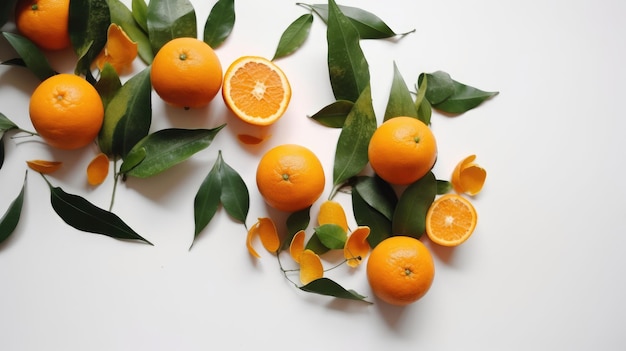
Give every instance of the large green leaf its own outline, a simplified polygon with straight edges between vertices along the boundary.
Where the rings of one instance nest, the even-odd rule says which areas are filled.
[[[148,33],[147,18],[148,6],[145,0],[131,0],[131,9],[132,15],[135,20],[137,24],[142,30],[144,33]]]
[[[392,186],[377,176],[359,176],[353,187],[353,191],[357,191],[366,203],[374,209],[384,215],[387,219],[392,220],[393,216],[398,200],[397,196]]]
[[[94,85],[100,96],[102,100],[105,110],[110,102],[117,93],[122,86],[122,84],[119,76],[112,65],[108,62],[106,62],[103,67],[100,73],[100,77]]]
[[[218,154],[219,172],[222,187],[220,196],[220,200],[225,209],[230,216],[243,223],[245,223],[248,214],[250,201],[248,188],[240,175],[229,165],[223,160],[221,149]]]
[[[13,233],[19,222],[22,210],[23,205],[26,182],[26,174],[24,180],[21,190],[16,198],[12,201],[4,215],[0,220],[0,244],[4,241]]]
[[[426,98],[435,109],[452,114],[460,114],[477,107],[485,101],[499,94],[499,92],[484,91],[468,85],[464,84],[452,79],[447,72],[438,71],[431,74],[421,73],[418,79],[419,86],[424,81],[428,82],[426,90]]]
[[[2,34],[16,51],[24,63],[26,67],[36,75],[42,81],[56,74],[50,65],[46,57],[34,43],[28,39],[20,35],[7,32],[3,32]]]
[[[107,0],[84,0],[82,1],[70,1],[69,14],[69,33],[72,46],[79,58],[76,64],[75,73],[85,75],[88,80],[93,83],[95,80],[91,72],[91,64],[104,47],[107,40],[107,30],[111,23],[111,18]]]
[[[327,30],[328,64],[331,86],[336,100],[341,100],[356,101],[364,89],[369,85],[370,81],[369,65],[360,46],[359,39],[359,33],[337,6],[334,0],[329,0],[329,10]]]
[[[422,86],[423,81],[427,81],[427,88],[425,93],[425,97],[431,104],[435,105],[445,100],[454,93],[454,82],[448,73],[441,71],[437,71],[432,73],[422,73],[418,78],[418,86]]]
[[[156,54],[163,45],[173,39],[180,37],[188,37],[197,38],[197,25],[195,9],[189,0],[152,0],[148,2],[147,18],[148,36],[150,40],[153,52]]]
[[[394,73],[390,91],[384,116],[384,121],[388,120],[391,118],[401,116],[413,117],[417,118],[418,115],[416,107],[410,92],[395,62],[394,63]]]
[[[124,31],[131,39],[137,43],[139,57],[148,65],[152,62],[154,55],[147,33],[136,19],[134,15],[135,11],[131,12],[131,10],[119,0],[108,0],[110,9],[111,18],[111,22],[117,24],[122,27]],[[133,11],[137,8],[142,9],[141,2],[145,6],[147,12],[147,4],[142,0],[133,0]],[[135,10],[139,12],[144,10]]]
[[[425,76],[418,85],[417,90],[417,94],[415,100],[415,104],[417,112],[417,118],[421,121],[428,125],[430,125],[431,118],[432,114],[432,108],[430,103],[426,97],[426,93],[428,88],[428,80]]]
[[[212,8],[205,24],[203,34],[203,39],[207,44],[213,48],[216,48],[222,44],[230,34],[232,32],[235,22],[235,15],[234,0],[218,0]]]
[[[212,129],[183,129],[173,128],[160,130],[146,136],[131,149],[121,166],[122,169],[128,169],[125,165],[127,159],[134,159],[133,163],[136,163],[135,154],[145,154],[141,161],[133,166],[125,175],[141,178],[148,178],[164,171],[184,161],[198,152],[208,147],[212,142],[217,133],[225,126],[225,124]]]
[[[349,290],[344,288],[340,285],[334,281],[328,278],[319,278],[299,288],[304,291],[312,293],[345,299],[361,301],[368,303],[372,302],[367,301],[365,296],[359,294],[353,290]]]
[[[425,232],[425,224],[426,214],[437,193],[437,182],[435,177],[431,171],[423,177],[408,186],[401,195],[396,208],[392,221],[392,229],[394,235],[404,235],[414,237],[419,239]]]
[[[275,60],[289,55],[297,50],[305,41],[308,38],[313,21],[313,15],[309,13],[310,14],[305,14],[299,17],[290,24],[282,34],[272,60]]]
[[[219,162],[216,162],[201,184],[194,198],[194,220],[195,226],[194,241],[205,227],[209,224],[217,211],[219,206],[222,186],[219,171],[220,166]]]
[[[314,114],[310,118],[325,126],[333,128],[342,128],[348,115],[354,106],[354,102],[345,100],[338,100],[324,107]]]

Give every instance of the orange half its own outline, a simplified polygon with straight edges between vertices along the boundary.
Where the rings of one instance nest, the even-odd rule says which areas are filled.
[[[434,201],[427,212],[426,219],[426,232],[430,240],[437,244],[448,247],[457,246],[464,242],[472,235],[477,223],[477,214],[475,209],[469,200],[457,194],[446,194]]]
[[[256,56],[243,56],[232,63],[225,72],[222,89],[222,96],[227,107],[240,119],[252,125],[263,126],[271,125],[284,115],[291,98],[291,87],[287,78],[282,70],[270,60]]]

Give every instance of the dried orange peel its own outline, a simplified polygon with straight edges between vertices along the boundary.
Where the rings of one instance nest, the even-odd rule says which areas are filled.
[[[455,191],[458,193],[464,193],[473,196],[479,193],[482,189],[486,179],[486,170],[474,162],[476,158],[476,155],[470,155],[457,164],[454,170],[451,178],[451,182]]]
[[[117,73],[120,74],[127,70],[137,56],[138,52],[138,44],[129,37],[119,25],[112,23],[109,27],[107,33],[107,41],[104,48],[96,58],[95,63],[98,69],[102,70],[106,62],[111,64]]]

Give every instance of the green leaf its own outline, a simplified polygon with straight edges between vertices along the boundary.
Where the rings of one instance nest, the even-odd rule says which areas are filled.
[[[141,20],[141,16],[144,16],[144,22],[148,5],[142,0],[133,0],[132,4],[133,8],[132,12],[119,0],[108,0],[110,9],[111,18],[111,22],[121,26],[130,39],[137,43],[138,51],[138,55],[147,66],[153,61],[154,55],[147,33],[147,28],[144,28],[139,20]]]
[[[2,27],[8,20],[11,16],[10,15],[13,11],[14,5],[16,2],[16,0],[4,0],[0,2],[0,27]]]
[[[59,187],[54,187],[48,182],[51,193],[51,204],[56,213],[69,225],[78,230],[91,233],[100,234],[119,239],[140,240],[152,245],[149,241],[140,236],[119,217],[115,214],[100,208],[83,198],[77,195],[67,193]]]
[[[359,294],[353,290],[348,290],[344,288],[340,285],[334,281],[328,278],[319,278],[299,288],[304,291],[317,294],[345,299],[361,301],[371,304],[372,303],[367,301],[365,296]]]
[[[124,159],[124,161],[121,166],[119,172],[121,174],[127,174],[131,170],[141,163],[146,157],[146,148],[137,148],[131,153],[127,155]]]
[[[19,222],[23,205],[26,182],[26,172],[22,188],[18,195],[12,202],[3,216],[0,220],[0,244],[4,241],[13,233]]]
[[[451,191],[452,190],[452,186],[451,182],[444,180],[437,180],[437,195],[442,195],[447,193]]]
[[[391,221],[398,201],[397,195],[391,185],[380,178],[376,176],[371,177],[367,176],[359,176],[353,188],[353,191],[357,191],[359,194],[367,204]]]
[[[477,107],[488,99],[498,94],[498,92],[488,92],[454,81],[454,90],[453,94],[443,101],[437,104],[433,104],[433,107],[438,110],[453,114],[460,114]]]
[[[352,109],[354,103],[350,101],[344,100],[338,100],[324,107],[313,115],[310,118],[325,126],[333,128],[342,128],[348,115]]]
[[[147,18],[148,6],[145,0],[132,0],[131,5],[131,9],[132,15],[137,25],[141,28],[144,33],[148,33]]]
[[[250,201],[248,188],[240,175],[229,165],[223,160],[221,149],[218,154],[219,174],[221,181],[221,191],[220,200],[226,211],[230,216],[245,224],[249,209],[249,203]]]
[[[294,236],[299,230],[305,230],[309,226],[310,222],[310,211],[311,207],[310,206],[305,209],[290,213],[286,220],[287,236],[283,242],[280,250],[288,249]]]
[[[432,105],[435,105],[442,102],[454,94],[454,82],[448,73],[441,71],[437,71],[431,74],[423,73],[418,77],[418,86],[422,87],[422,83],[425,79],[427,82],[427,87],[425,97]]]
[[[116,93],[106,107],[105,112],[103,125],[99,134],[98,140],[101,151],[111,157],[125,157],[133,146],[148,134],[150,128],[152,116],[151,99],[150,67],[146,67],[140,72],[131,77]]]
[[[18,126],[2,113],[0,111],[0,134],[9,130],[15,129],[19,129]]]
[[[173,39],[180,37],[188,37],[197,38],[197,29],[196,14],[192,4],[187,0],[152,0],[148,2],[147,18],[148,36],[151,42],[152,50],[156,54],[163,45]]]
[[[421,121],[428,125],[430,125],[431,118],[432,114],[432,109],[430,103],[426,97],[426,94],[428,86],[428,81],[427,77],[424,77],[419,85],[415,102],[417,113],[417,118]]]
[[[306,246],[305,244],[305,249],[307,249],[311,250],[317,254],[320,255],[329,251],[330,249],[322,243],[322,242],[316,232],[308,240]]]
[[[321,243],[328,249],[343,249],[345,245],[347,238],[347,234],[345,230],[340,226],[335,224],[324,224],[317,227],[314,230]]]
[[[425,230],[425,222],[426,214],[436,195],[437,191],[436,179],[431,171],[423,177],[408,186],[401,195],[392,220],[392,228],[394,235],[404,235],[414,237],[419,239],[423,234]]]
[[[401,116],[414,117],[418,117],[417,110],[410,92],[395,62],[394,63],[394,73],[392,83],[384,116],[384,122],[391,118]]]
[[[291,23],[282,34],[273,58],[271,59],[274,60],[287,56],[296,51],[306,40],[308,38],[313,21],[313,15],[309,13],[301,16]]]
[[[98,92],[102,100],[105,110],[112,99],[116,94],[122,86],[121,81],[117,73],[113,67],[109,62],[105,62],[102,70],[100,73],[100,79],[96,82],[94,86]]]
[[[333,178],[333,182],[334,186],[338,186],[345,181],[361,172],[368,162],[367,148],[372,135],[376,129],[377,125],[376,117],[373,108],[370,88],[367,86],[357,101],[347,117],[344,125],[338,139],[334,161]]]
[[[129,176],[141,178],[148,178],[164,171],[184,161],[196,153],[208,147],[211,143],[216,135],[226,124],[220,126],[212,129],[183,129],[173,128],[160,130],[146,136],[133,147],[126,157],[132,159],[136,153],[141,153],[145,152],[145,156],[142,161],[125,174]],[[121,167],[124,168],[125,159]]]
[[[415,31],[415,29],[404,33],[396,33],[381,19],[372,13],[362,9],[343,5],[338,5],[339,8],[351,22],[357,30],[361,39],[378,39],[389,38],[400,35],[405,35]],[[327,23],[329,13],[327,4],[317,4],[311,5],[299,4],[308,7],[314,11]]]
[[[85,75],[90,82],[94,81],[91,71],[91,66],[93,61],[105,46],[107,39],[107,30],[111,23],[111,18],[107,0],[85,0],[83,1],[70,1],[69,14],[69,29],[70,39],[75,52],[79,58],[75,70],[75,74]]]
[[[16,51],[23,61],[26,67],[30,70],[42,81],[56,74],[50,65],[46,57],[40,49],[30,40],[18,34],[3,32],[2,34]]]
[[[235,22],[235,15],[234,0],[218,0],[213,7],[210,12],[204,27],[203,39],[207,44],[213,48],[217,48],[223,43],[233,30]]]
[[[352,205],[355,220],[359,226],[368,226],[370,229],[370,234],[367,239],[372,248],[379,244],[382,241],[392,235],[392,227],[391,220],[386,217],[377,210],[369,205],[362,197],[357,189],[354,187],[351,193]]]
[[[221,190],[222,186],[219,171],[220,163],[216,161],[212,168],[203,181],[196,194],[194,201],[194,217],[195,227],[194,240],[209,223],[216,213],[220,203]]]
[[[368,64],[359,43],[359,33],[348,19],[343,14],[337,6],[334,0],[329,0],[329,10],[327,30],[328,62],[328,67],[332,89],[336,100],[341,100],[356,101],[363,91],[369,84],[370,77]]]

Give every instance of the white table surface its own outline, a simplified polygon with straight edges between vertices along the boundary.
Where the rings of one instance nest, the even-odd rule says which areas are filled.
[[[624,348],[626,245],[624,165],[626,120],[623,111],[626,52],[626,2],[611,0],[505,2],[490,0],[401,1],[345,0],[339,4],[358,6],[381,16],[395,31],[417,30],[398,42],[366,40],[361,44],[371,67],[374,106],[381,121],[395,62],[409,85],[423,72],[446,71],[455,79],[482,89],[500,91],[500,95],[474,110],[454,118],[433,114],[432,127],[439,143],[439,158],[434,173],[446,179],[457,161],[472,153],[488,173],[485,188],[473,201],[480,216],[473,238],[456,249],[441,249],[429,243],[436,261],[436,279],[426,297],[405,308],[392,307],[374,299],[366,280],[364,266],[351,273],[341,269],[328,276],[374,300],[373,306],[300,292],[285,280],[272,256],[260,248],[261,260],[252,259],[245,247],[245,229],[221,209],[189,252],[193,231],[193,196],[221,149],[225,161],[241,173],[251,192],[250,225],[259,217],[273,215],[279,221],[285,217],[267,209],[255,187],[254,172],[257,160],[270,146],[296,142],[314,150],[322,161],[330,184],[337,131],[322,127],[305,118],[333,100],[326,67],[325,25],[316,17],[307,43],[293,55],[277,61],[291,80],[294,92],[287,114],[268,131],[272,138],[257,147],[240,145],[234,136],[247,128],[230,117],[219,97],[206,108],[188,111],[169,108],[153,94],[153,129],[169,127],[204,128],[229,123],[210,146],[186,162],[156,177],[119,184],[114,212],[156,246],[121,241],[80,232],[66,225],[51,209],[47,185],[37,173],[29,172],[22,220],[12,237],[0,247],[0,350],[186,350],[271,348],[275,349],[386,350],[618,350]],[[113,179],[94,189],[86,185],[84,170],[95,150],[61,152],[29,138],[5,140],[6,161],[0,172],[0,214],[4,212],[22,185],[26,160],[37,158],[63,160],[63,169],[50,178],[54,184],[107,208]],[[217,51],[224,67],[242,54],[271,57],[284,27],[306,11],[293,2],[238,0],[236,6],[237,23],[232,34]],[[29,130],[28,100],[38,81],[19,68],[0,66],[0,112]],[[60,72],[73,70],[72,55],[52,54],[50,61]],[[194,0],[200,31],[213,4]],[[0,40],[0,61],[15,57],[5,40]],[[349,197],[342,193],[336,198],[349,208]],[[134,72],[145,67],[137,59]]]

